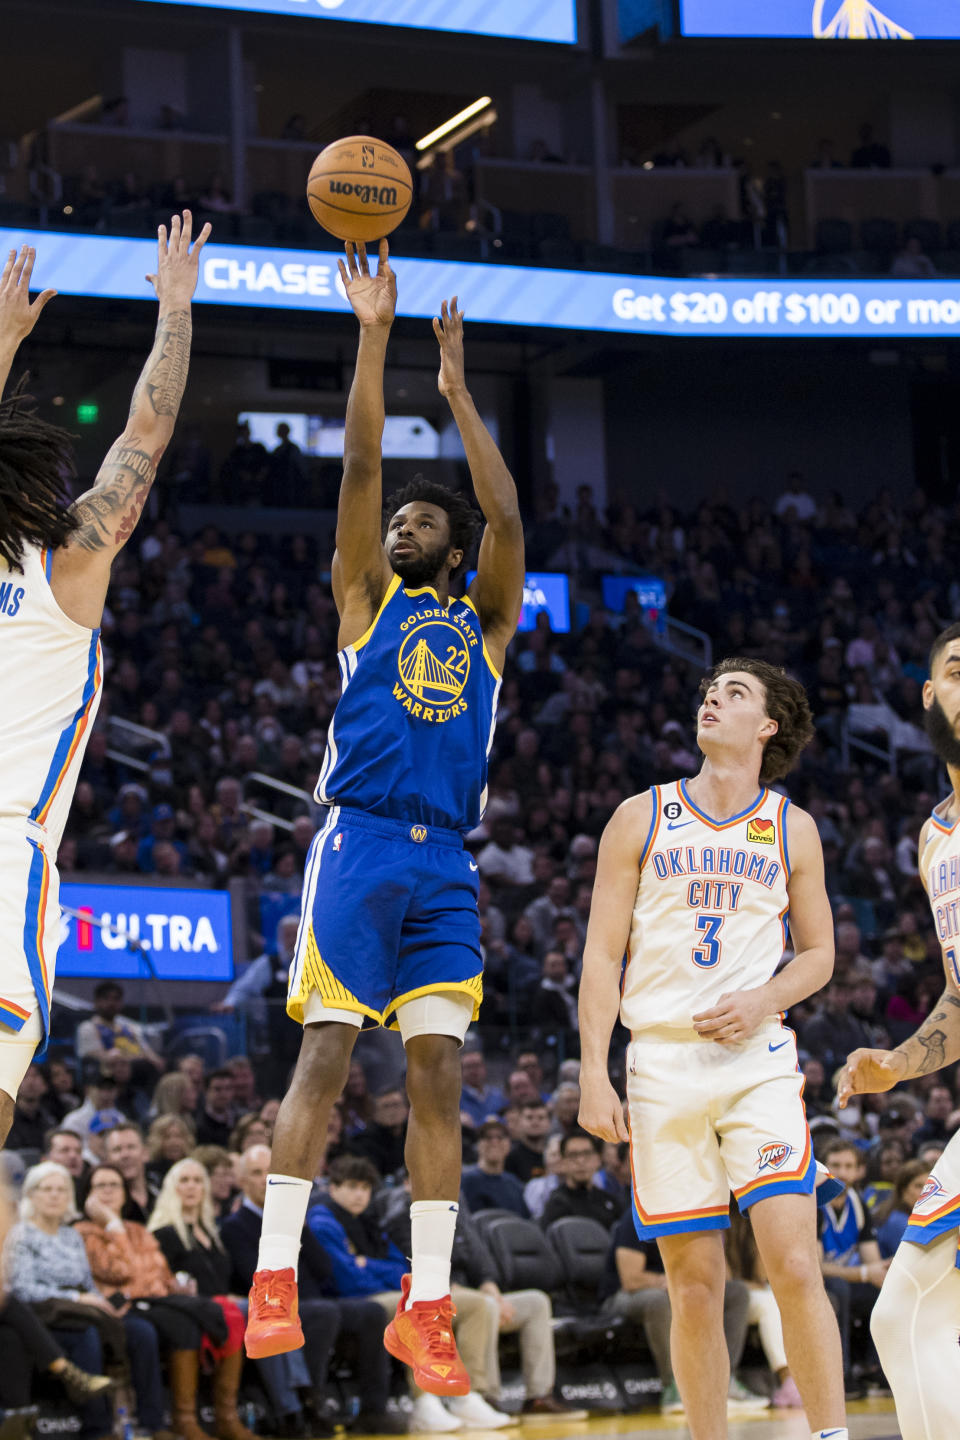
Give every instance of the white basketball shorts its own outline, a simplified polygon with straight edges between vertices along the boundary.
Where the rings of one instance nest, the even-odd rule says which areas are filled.
[[[924,1245],[946,1233],[960,1229],[960,1131],[950,1139],[945,1150],[937,1161],[912,1212],[903,1237],[904,1241]],[[956,1265],[960,1269],[960,1249],[958,1249]]]
[[[50,1002],[59,937],[59,876],[38,840],[19,827],[0,825],[0,1047],[0,1088],[14,1095],[36,1049],[44,1050],[49,1030]]]
[[[636,1033],[627,1053],[627,1093],[632,1144],[634,1219],[641,1239],[728,1227],[731,1191],[743,1211],[761,1199],[780,1194],[812,1194],[816,1181],[816,1168],[802,1095],[804,1077],[799,1070],[795,1035],[776,1018],[766,1021],[749,1040],[727,1045],[701,1039],[692,1031],[657,1030]]]

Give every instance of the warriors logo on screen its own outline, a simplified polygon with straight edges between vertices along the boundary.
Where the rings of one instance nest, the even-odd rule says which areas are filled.
[[[838,5],[836,0],[814,0],[812,24],[814,38],[833,39],[914,39],[913,34],[886,15],[867,0],[844,0]]]

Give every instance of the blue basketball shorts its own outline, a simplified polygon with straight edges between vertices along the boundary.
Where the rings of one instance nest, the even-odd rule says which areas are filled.
[[[432,994],[462,992],[473,1000],[473,1019],[478,1014],[482,997],[482,958],[477,900],[479,875],[459,833],[332,806],[308,853],[297,943],[290,971],[287,1012],[302,1025],[306,998],[315,993],[329,1009],[358,1013],[366,1024],[397,1026],[395,1010],[410,1000]]]

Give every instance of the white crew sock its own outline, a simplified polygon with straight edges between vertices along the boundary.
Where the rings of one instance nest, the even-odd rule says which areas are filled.
[[[822,1429],[811,1433],[811,1440],[849,1440],[849,1430],[845,1427],[835,1428]]]
[[[451,1255],[459,1205],[455,1202],[440,1200],[415,1202],[410,1207],[412,1242],[411,1287],[406,1308],[417,1302],[441,1299],[450,1292]]]
[[[268,1174],[258,1258],[258,1270],[277,1270],[292,1267],[296,1278],[303,1229],[312,1183],[307,1180],[280,1174]]]

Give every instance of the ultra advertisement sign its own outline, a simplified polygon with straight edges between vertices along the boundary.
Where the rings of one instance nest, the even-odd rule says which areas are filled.
[[[147,978],[152,972],[161,980],[233,981],[234,976],[231,901],[228,891],[150,886],[61,883],[60,904],[74,914],[63,913],[57,965],[57,976]]]
[[[960,337],[960,280],[815,280],[673,279],[398,257],[393,261],[399,282],[399,315],[428,319],[439,313],[441,301],[457,293],[469,321],[511,325],[673,336],[762,337]],[[337,253],[208,244],[203,253],[196,299],[199,303],[349,313],[337,270]],[[143,277],[153,266],[157,250],[153,240],[0,228],[0,250],[28,244],[38,248],[34,284],[74,295],[153,300],[153,291]]]

